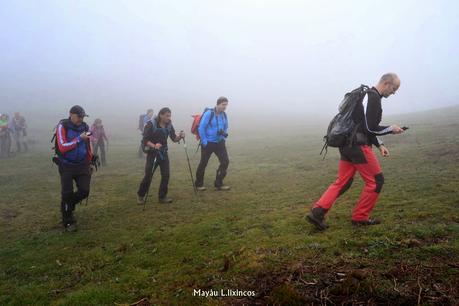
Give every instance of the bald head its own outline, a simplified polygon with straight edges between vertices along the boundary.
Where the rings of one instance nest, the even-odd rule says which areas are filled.
[[[380,79],[379,83],[390,82],[394,82],[399,81],[397,74],[393,73],[385,73]]]
[[[385,73],[380,79],[376,87],[378,91],[382,96],[386,98],[393,94],[397,91],[400,86],[401,83],[399,77],[394,73]]]

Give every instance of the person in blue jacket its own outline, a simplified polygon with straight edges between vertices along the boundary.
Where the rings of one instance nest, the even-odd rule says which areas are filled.
[[[203,113],[198,130],[201,141],[201,159],[196,172],[196,179],[195,183],[198,191],[203,191],[207,189],[204,186],[204,179],[205,169],[212,154],[215,153],[220,163],[219,167],[218,167],[214,184],[216,190],[221,191],[231,190],[231,186],[224,185],[223,181],[226,175],[229,164],[229,160],[227,151],[225,141],[228,136],[228,120],[225,111],[228,105],[228,99],[225,97],[221,97],[217,99],[217,103],[216,108],[208,109]]]

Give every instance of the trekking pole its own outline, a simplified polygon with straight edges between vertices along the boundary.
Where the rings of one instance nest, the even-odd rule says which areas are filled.
[[[193,155],[193,158],[195,158],[200,148],[201,147],[202,147],[201,141],[199,141],[198,145]]]
[[[198,195],[198,194],[194,179],[192,172],[190,161],[187,149],[187,147],[186,142],[184,137],[183,139],[183,144],[186,155],[188,166],[192,183],[193,189],[196,196]]]
[[[94,173],[94,169],[97,173],[98,168],[100,165],[100,164],[99,160],[98,155],[94,155],[91,160],[91,164],[90,167],[95,167],[91,170],[90,168],[90,176],[92,177]],[[85,202],[85,206],[89,205],[88,204],[89,198],[89,193],[88,195]],[[81,205],[81,202],[80,203]]]
[[[157,167],[156,162],[157,164],[157,158],[159,154],[159,153],[160,152],[156,153],[153,163],[153,167],[149,180],[150,184],[144,199],[143,207],[142,211],[144,211],[146,207],[146,203],[148,198],[149,192],[151,185],[153,177],[153,175]]]

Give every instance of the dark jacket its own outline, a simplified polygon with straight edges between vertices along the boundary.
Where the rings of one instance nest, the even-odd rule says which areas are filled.
[[[175,141],[176,137],[177,137],[172,123],[170,123],[164,128],[160,128],[159,124],[155,118],[150,121],[149,120],[145,126],[143,137],[143,144],[146,145],[148,141],[155,143],[159,143],[162,145],[163,149],[167,148],[167,139],[169,136],[171,140]]]

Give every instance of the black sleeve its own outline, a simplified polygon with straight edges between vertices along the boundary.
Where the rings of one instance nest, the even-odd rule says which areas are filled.
[[[370,134],[369,137],[370,143],[376,146],[377,147],[378,147],[383,144],[382,140],[377,138],[377,136],[373,135]]]
[[[175,141],[177,137],[175,130],[172,124],[171,125],[170,131],[169,135],[171,140],[175,142]]]
[[[384,135],[392,133],[392,129],[388,126],[379,126],[381,120],[380,116],[381,112],[381,100],[376,93],[370,92],[367,95],[367,103],[366,108],[364,104],[365,114],[365,119],[366,127],[369,132],[374,135]]]

